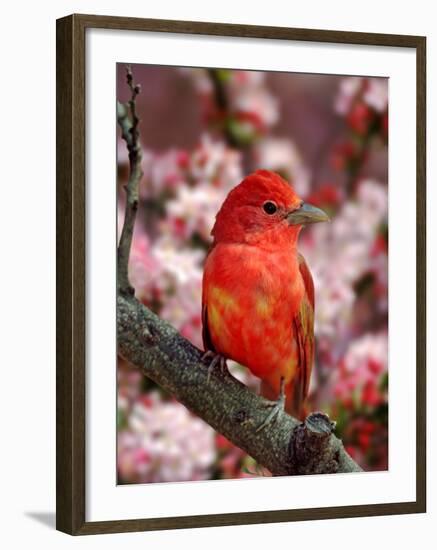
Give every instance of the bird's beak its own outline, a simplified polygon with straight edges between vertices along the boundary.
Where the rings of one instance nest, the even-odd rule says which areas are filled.
[[[301,207],[289,213],[286,217],[289,225],[304,225],[314,223],[329,221],[330,219],[328,215],[322,210],[310,204],[306,203],[302,203]]]

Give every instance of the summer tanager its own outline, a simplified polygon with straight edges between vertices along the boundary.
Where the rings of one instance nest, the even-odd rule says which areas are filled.
[[[206,260],[203,279],[202,311],[203,337],[206,356],[213,356],[210,368],[219,364],[223,367],[227,358],[234,360],[250,369],[255,376],[261,379],[261,394],[275,403],[265,422],[271,421],[282,409],[297,417],[301,417],[303,404],[307,395],[314,356],[314,289],[312,277],[306,262],[297,249],[298,236],[303,225],[328,220],[328,216],[321,210],[303,202],[288,183],[277,174],[266,170],[258,170],[247,177],[229,193],[218,213],[212,232],[213,244]]]

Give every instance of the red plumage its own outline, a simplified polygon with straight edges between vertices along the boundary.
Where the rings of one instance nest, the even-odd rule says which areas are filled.
[[[203,281],[202,309],[204,348],[243,364],[262,380],[261,391],[268,399],[277,399],[283,378],[285,384],[286,410],[299,418],[307,394],[314,357],[314,289],[311,274],[304,259],[297,251],[297,239],[303,224],[326,220],[327,216],[320,210],[304,204],[288,183],[275,173],[260,170],[247,177],[230,192],[217,215],[213,230],[214,242],[206,260]]]

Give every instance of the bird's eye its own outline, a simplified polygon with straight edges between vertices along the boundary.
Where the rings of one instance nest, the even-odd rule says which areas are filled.
[[[271,215],[275,214],[277,210],[277,206],[274,202],[270,201],[268,201],[264,203],[263,208],[266,213],[270,215]]]

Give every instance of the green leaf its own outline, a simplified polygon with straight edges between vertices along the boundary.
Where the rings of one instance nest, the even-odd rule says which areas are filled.
[[[240,122],[233,118],[229,118],[226,123],[228,130],[232,135],[235,141],[241,146],[247,146],[252,144],[258,137],[255,130],[250,127],[249,125],[240,123]]]

